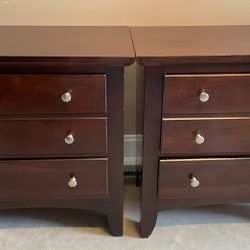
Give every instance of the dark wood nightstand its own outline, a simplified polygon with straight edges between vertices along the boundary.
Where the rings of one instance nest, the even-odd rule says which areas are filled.
[[[54,207],[88,209],[97,211],[107,215],[111,231],[115,235],[122,235],[123,205],[123,108],[124,66],[132,64],[134,60],[134,53],[128,27],[21,27],[1,26],[0,31],[0,157],[0,208]]]
[[[132,37],[135,49],[137,62],[144,66],[145,86],[144,139],[142,194],[141,208],[142,212],[140,233],[143,238],[149,236],[153,229],[156,221],[158,211],[175,208],[234,202],[250,202],[250,196],[250,98],[250,26],[216,26],[212,27],[135,27],[131,28]]]

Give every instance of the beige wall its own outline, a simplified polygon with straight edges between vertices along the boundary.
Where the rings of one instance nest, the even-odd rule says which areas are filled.
[[[0,25],[126,25],[133,26],[137,25],[142,26],[151,25],[149,26],[162,25],[207,25],[230,24],[250,24],[250,0],[151,0],[93,0],[89,1],[85,0],[0,0]],[[141,84],[136,83],[136,69],[135,65],[126,69],[126,84],[125,105],[126,109],[125,118],[125,133],[129,134],[142,133],[142,92],[143,88]]]
[[[241,24],[250,23],[250,0],[89,0],[91,1],[83,0],[0,0],[0,24],[39,25],[190,25],[221,24]]]

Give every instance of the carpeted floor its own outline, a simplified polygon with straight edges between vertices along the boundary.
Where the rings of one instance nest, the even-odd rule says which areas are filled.
[[[159,214],[156,227],[152,235],[147,239],[142,239],[138,238],[137,225],[139,218],[139,206],[138,202],[139,194],[139,189],[135,187],[133,181],[126,181],[125,196],[124,237],[113,237],[109,235],[103,227],[107,226],[105,217],[91,213],[77,210],[51,209],[32,209],[10,210],[0,211],[0,250],[77,250],[81,249],[86,250],[111,250],[136,249],[151,250],[155,249],[160,250],[189,250],[193,249],[212,250],[219,250],[223,249],[228,250],[241,250],[250,249],[250,205],[246,204],[234,204],[230,205],[166,211]]]

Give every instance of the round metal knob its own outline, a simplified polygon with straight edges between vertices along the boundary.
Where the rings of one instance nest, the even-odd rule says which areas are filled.
[[[70,134],[66,136],[65,139],[64,138],[66,144],[70,144],[74,143],[74,139],[73,134]]]
[[[76,187],[78,183],[77,184],[77,180],[75,176],[73,176],[73,178],[72,176],[68,182],[68,186],[72,188]]]
[[[195,143],[198,144],[203,144],[205,140],[205,139],[202,135],[198,133],[195,137]]]
[[[199,98],[199,100],[202,102],[207,102],[209,99],[209,94],[204,91],[206,90],[204,90],[200,93]]]
[[[71,101],[72,97],[70,93],[68,92],[64,93],[61,97],[62,101],[66,103]]]
[[[190,186],[194,188],[198,187],[200,184],[199,180],[195,177],[192,177],[190,181]]]

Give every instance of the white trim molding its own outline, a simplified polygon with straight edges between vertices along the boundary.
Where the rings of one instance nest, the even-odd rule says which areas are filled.
[[[124,135],[124,165],[127,171],[128,170],[135,170],[135,167],[138,166],[142,165],[142,158],[143,140],[143,136],[139,134],[131,134],[129,135]]]

